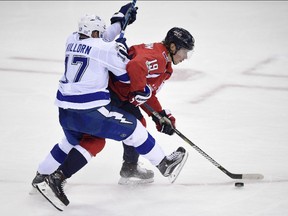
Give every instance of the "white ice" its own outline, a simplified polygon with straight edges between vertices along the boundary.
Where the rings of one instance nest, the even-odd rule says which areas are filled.
[[[168,154],[179,146],[185,147],[190,154],[186,164],[177,181],[172,186],[146,159],[140,159],[144,166],[155,171],[155,183],[146,186],[136,187],[125,187],[117,185],[122,159],[122,148],[120,143],[108,140],[104,150],[85,167],[68,181],[66,193],[72,203],[61,213],[55,209],[39,194],[29,195],[32,181],[39,163],[63,134],[58,122],[57,108],[53,105],[58,82],[64,69],[64,47],[67,36],[77,29],[77,21],[84,13],[96,13],[104,18],[108,24],[112,14],[129,1],[42,1],[20,1],[16,2],[0,1],[0,38],[1,44],[0,59],[0,139],[0,215],[48,216],[52,215],[147,216],[171,215],[190,216],[288,216],[288,49],[288,2],[282,1],[173,1],[137,1],[139,9],[136,22],[127,28],[126,34],[128,45],[161,41],[169,29],[175,26],[183,27],[189,30],[196,39],[195,51],[190,59],[174,67],[173,79],[167,82],[159,96],[164,108],[169,108],[177,119],[177,129],[224,167],[234,173],[261,173],[266,177],[261,181],[244,181],[245,185],[242,189],[234,187],[235,180],[231,179],[176,135],[171,137],[158,133],[152,121],[147,118],[148,128]]]

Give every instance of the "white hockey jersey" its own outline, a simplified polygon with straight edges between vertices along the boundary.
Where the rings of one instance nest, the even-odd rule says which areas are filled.
[[[108,89],[107,91],[109,76],[109,71],[110,71],[121,80],[125,81],[129,80],[126,70],[126,65],[129,60],[119,53],[119,46],[115,41],[109,42],[104,41],[102,38],[90,38],[82,40],[79,40],[79,33],[74,33],[68,37],[66,44],[65,72],[60,81],[55,103],[59,107],[67,109],[67,108],[76,109],[88,109],[107,105],[110,101],[110,95]]]

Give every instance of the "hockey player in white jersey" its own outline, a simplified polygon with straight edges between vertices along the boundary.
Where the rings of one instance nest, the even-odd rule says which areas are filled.
[[[65,160],[56,171],[46,177],[44,182],[34,184],[41,194],[60,210],[62,210],[63,205],[68,205],[69,201],[64,192],[63,187],[63,183],[74,174],[87,164],[85,156],[88,152],[79,145],[84,134],[121,141],[130,146],[134,146],[139,154],[148,160],[159,169],[163,176],[168,177],[172,174],[177,167],[181,166],[187,157],[187,153],[184,148],[180,147],[170,155],[166,156],[158,143],[138,120],[132,115],[116,107],[110,106],[110,95],[107,89],[109,76],[109,71],[120,80],[124,81],[129,81],[129,77],[126,72],[126,64],[130,60],[126,58],[127,51],[124,44],[113,42],[107,42],[98,36],[103,34],[105,28],[99,17],[95,16],[86,17],[83,19],[88,22],[77,32],[69,36],[67,40],[65,54],[65,73],[60,81],[55,103],[59,108],[59,121],[64,132],[65,138],[73,147],[69,152]],[[142,104],[150,98],[151,94],[151,88],[147,85],[144,89],[134,92],[134,103]],[[50,194],[51,191],[56,198],[56,202]],[[57,198],[61,203],[57,203]]]
[[[136,19],[137,7],[131,8],[132,4],[128,3],[121,7],[119,11],[114,14],[111,19],[111,24],[107,29],[105,23],[100,17],[93,15],[87,15],[83,16],[79,22],[79,28],[78,33],[80,33],[91,36],[92,38],[103,38],[103,40],[108,42],[114,40],[117,35],[119,35],[124,24],[125,19],[125,15],[130,8],[130,18],[128,24],[132,24]],[[73,145],[69,143],[65,136],[59,143],[55,144],[51,150],[41,163],[39,164],[36,175],[32,182],[33,187],[37,183],[43,182],[45,177],[49,174],[53,173],[58,167],[65,159],[69,151],[72,149]],[[96,156],[104,147],[105,143],[105,139],[98,137],[88,135],[84,135],[80,143],[84,145],[86,149],[89,149],[91,156]],[[135,176],[135,177],[139,178],[139,182],[149,182],[153,181],[154,171],[143,168],[138,165],[133,167],[131,171]],[[89,47],[78,45],[78,48],[73,42],[67,42],[66,51],[73,51],[81,54],[89,51]],[[125,155],[127,155],[126,159],[128,163],[131,162],[134,157],[132,154],[130,157],[130,151],[125,152],[128,147],[124,148]],[[95,32],[91,35],[91,29],[99,30],[99,35]],[[79,65],[81,60],[75,58],[74,61],[78,61]],[[86,159],[89,160],[92,158],[87,156]],[[92,22],[89,20],[95,20]],[[95,147],[89,147],[93,145]],[[79,76],[82,74],[80,72]]]

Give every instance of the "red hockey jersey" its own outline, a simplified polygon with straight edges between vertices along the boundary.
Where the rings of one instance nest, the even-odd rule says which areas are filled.
[[[160,89],[164,82],[169,79],[173,71],[171,64],[168,59],[168,51],[165,46],[161,43],[154,43],[150,44],[143,44],[131,46],[129,50],[129,54],[132,58],[127,65],[126,69],[128,74],[130,78],[130,84],[128,84],[110,79],[109,83],[109,87],[118,95],[120,99],[124,101],[128,99],[129,92],[139,91],[143,91],[145,87],[146,83],[150,85],[153,91],[151,98],[147,102],[155,111],[160,112],[162,109],[162,107],[156,96],[156,94]],[[149,115],[152,115],[149,111],[142,106],[141,108]]]

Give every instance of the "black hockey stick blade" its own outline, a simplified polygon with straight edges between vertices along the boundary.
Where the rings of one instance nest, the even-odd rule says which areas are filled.
[[[223,172],[231,178],[234,179],[238,179],[255,180],[260,180],[264,179],[264,176],[261,174],[254,173],[244,174],[238,174],[232,173],[227,170],[220,165],[218,164],[219,165],[213,164],[217,167]],[[209,160],[208,157],[207,159]]]

